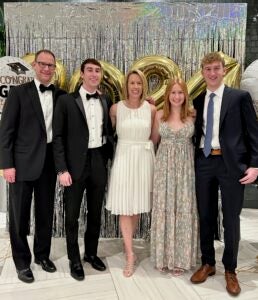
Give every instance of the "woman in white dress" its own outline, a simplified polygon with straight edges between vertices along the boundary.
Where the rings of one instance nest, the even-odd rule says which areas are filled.
[[[111,171],[106,208],[111,211],[112,214],[119,215],[119,221],[124,243],[126,262],[123,272],[125,277],[129,277],[134,273],[136,257],[133,250],[133,237],[136,230],[139,218],[139,214],[149,212],[151,208],[151,201],[154,161],[154,150],[152,141],[150,139],[152,125],[157,107],[146,102],[147,83],[146,79],[142,72],[138,70],[130,70],[126,77],[124,85],[124,100],[113,105],[110,110],[110,115],[112,123],[116,128],[118,139],[114,161]]]

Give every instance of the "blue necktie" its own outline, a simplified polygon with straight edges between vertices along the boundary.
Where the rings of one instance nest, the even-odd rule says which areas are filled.
[[[214,103],[213,99],[216,95],[213,93],[211,93],[207,109],[207,115],[206,130],[204,142],[204,148],[203,150],[205,157],[208,157],[211,151],[211,145],[213,129],[213,121]]]

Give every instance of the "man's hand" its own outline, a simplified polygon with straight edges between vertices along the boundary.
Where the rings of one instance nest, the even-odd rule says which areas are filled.
[[[14,168],[7,168],[9,169],[4,169],[3,172],[3,176],[5,180],[9,183],[14,183],[16,178],[15,179],[16,175],[16,169]]]
[[[72,179],[70,173],[67,171],[63,173],[58,176],[59,177],[59,181],[62,186],[68,186],[72,185]]]
[[[150,105],[151,104],[155,106],[155,101],[153,97],[151,96],[147,96],[146,99],[147,103],[148,101]]]
[[[247,184],[251,183],[255,181],[258,175],[258,170],[257,168],[253,168],[252,167],[248,168],[245,172],[246,176],[245,176],[239,180],[241,184]]]

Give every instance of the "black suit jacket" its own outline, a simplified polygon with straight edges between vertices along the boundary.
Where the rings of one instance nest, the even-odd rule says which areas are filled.
[[[88,147],[89,133],[86,116],[81,97],[78,91],[62,96],[58,99],[54,114],[53,125],[53,140],[54,158],[57,173],[65,170],[69,171],[73,179],[79,179],[82,174],[86,159]],[[110,99],[105,95],[100,95],[100,99],[103,109],[103,136],[107,137],[107,142],[103,148],[103,154],[105,159],[112,158],[113,152],[113,133],[111,121],[109,115],[109,109],[112,103]]]
[[[3,109],[0,127],[0,169],[12,168],[16,168],[16,179],[22,181],[37,179],[41,175],[46,153],[47,141],[47,137],[43,113],[37,89],[34,81],[11,88]],[[56,88],[53,94],[53,109],[54,107],[58,96],[65,93],[64,91]]]
[[[223,95],[220,115],[219,134],[219,140],[224,161],[228,171],[231,175],[238,178],[242,176],[247,167],[254,167],[258,168],[258,123],[250,94],[248,92],[231,88],[225,86]],[[199,149],[201,138],[203,134],[203,110],[204,108],[205,92],[194,99],[193,103],[197,113],[195,125],[196,132],[195,137],[195,143],[196,149]]]

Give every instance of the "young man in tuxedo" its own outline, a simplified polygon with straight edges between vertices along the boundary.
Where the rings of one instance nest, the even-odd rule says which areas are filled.
[[[215,52],[206,55],[201,62],[202,74],[207,85],[206,92],[197,97],[193,102],[197,114],[196,120],[196,187],[198,208],[200,221],[200,238],[202,257],[202,267],[195,272],[191,278],[192,283],[200,283],[205,281],[208,276],[214,275],[216,271],[215,266],[214,231],[214,219],[218,215],[213,211],[217,206],[213,201],[218,201],[218,197],[214,197],[214,190],[221,190],[225,248],[222,259],[225,271],[226,288],[229,294],[236,296],[240,293],[241,289],[238,282],[236,273],[238,252],[240,236],[240,215],[243,203],[245,185],[254,182],[258,174],[258,124],[251,97],[248,92],[231,88],[224,85],[223,80],[225,73],[225,62],[219,53]]]
[[[33,65],[35,72],[34,81],[12,88],[4,105],[0,127],[0,166],[3,170],[4,179],[9,183],[9,228],[12,253],[19,279],[28,283],[35,281],[30,267],[31,261],[31,254],[27,239],[29,229],[32,195],[34,191],[35,221],[35,230],[33,250],[36,264],[41,265],[42,269],[48,272],[55,272],[56,268],[53,262],[49,259],[51,242],[56,176],[52,151],[52,122],[53,112],[57,97],[65,92],[50,84],[55,71],[56,65],[55,55],[50,50],[41,50],[36,53]]]
[[[98,92],[98,88],[101,80],[102,74],[101,64],[97,60],[89,58],[85,60],[81,66],[81,74],[82,84],[77,92],[60,97],[55,110],[53,125],[54,138],[53,136],[54,155],[55,163],[60,183],[64,188],[65,223],[67,248],[71,276],[77,280],[84,280],[84,272],[81,261],[78,243],[78,222],[84,190],[86,189],[87,201],[87,226],[84,237],[84,244],[85,248],[84,261],[88,262],[96,269],[103,272],[106,268],[103,262],[97,255],[98,242],[100,231],[102,206],[107,180],[107,164],[108,158],[111,158],[113,153],[113,132],[111,122],[109,116],[109,109],[112,103],[107,97]]]

